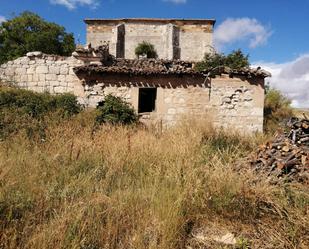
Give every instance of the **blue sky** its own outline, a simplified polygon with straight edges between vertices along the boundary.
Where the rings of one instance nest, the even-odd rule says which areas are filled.
[[[12,13],[18,14],[26,9],[37,13],[44,18],[65,26],[66,30],[73,33],[83,44],[85,40],[85,25],[82,20],[86,18],[108,18],[141,17],[180,18],[211,18],[217,20],[215,34],[215,46],[223,52],[227,52],[239,48],[250,55],[250,61],[254,64],[263,66],[272,72],[274,77],[268,81],[292,98],[295,106],[309,106],[309,34],[308,30],[309,24],[309,0],[262,0],[256,1],[238,0],[120,0],[0,0],[0,20],[11,18]],[[295,65],[302,65],[303,70],[295,70]],[[291,80],[296,81],[292,85]],[[297,84],[296,90],[294,84]]]

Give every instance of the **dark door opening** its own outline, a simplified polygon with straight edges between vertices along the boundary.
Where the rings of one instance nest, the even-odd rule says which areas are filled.
[[[155,105],[156,101],[157,89],[155,88],[139,88],[139,94],[138,107],[138,111],[139,113],[150,112],[154,111],[156,106]]]

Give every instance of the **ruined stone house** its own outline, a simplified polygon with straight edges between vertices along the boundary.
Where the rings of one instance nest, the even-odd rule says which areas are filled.
[[[263,130],[264,78],[270,75],[262,69],[255,69],[245,68],[241,70],[233,70],[223,67],[217,68],[209,72],[197,72],[194,68],[194,62],[181,60],[169,59],[168,54],[175,49],[162,48],[162,59],[136,59],[117,58],[117,51],[113,50],[113,44],[97,47],[93,45],[100,34],[96,34],[92,40],[88,26],[88,40],[93,46],[76,50],[71,57],[65,57],[43,54],[39,52],[29,53],[25,56],[0,66],[0,78],[17,86],[39,92],[49,92],[53,94],[68,92],[73,92],[84,106],[95,107],[102,101],[107,94],[112,94],[121,97],[131,104],[139,115],[142,121],[159,125],[165,127],[171,126],[184,117],[200,117],[208,119],[218,126],[233,128],[250,133]],[[213,23],[206,20],[207,25],[212,28]],[[130,58],[130,52],[125,52],[125,56]],[[169,26],[169,19],[163,24]],[[93,20],[89,23],[101,23]],[[204,33],[210,34],[208,29]],[[112,46],[111,55],[109,46]],[[127,31],[131,29],[125,26]],[[114,28],[119,26],[113,24]],[[145,36],[140,40],[145,40]],[[193,59],[194,55],[192,48]]]

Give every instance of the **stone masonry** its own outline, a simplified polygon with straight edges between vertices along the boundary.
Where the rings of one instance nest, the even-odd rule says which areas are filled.
[[[107,94],[112,94],[123,98],[134,107],[137,112],[139,108],[139,90],[145,88],[156,88],[155,110],[149,113],[139,113],[141,120],[167,127],[173,125],[185,116],[203,117],[212,121],[216,126],[236,129],[245,132],[251,133],[257,131],[261,132],[263,127],[264,83],[264,76],[254,76],[226,73],[221,73],[211,78],[201,74],[197,74],[190,70],[182,72],[166,70],[165,74],[159,73],[149,73],[145,71],[135,70],[140,74],[135,75],[134,70],[124,66],[117,71],[115,67],[94,65],[97,71],[88,71],[85,61],[72,57],[65,57],[43,54],[39,52],[32,52],[25,56],[9,62],[0,66],[0,80],[18,87],[38,92],[48,92],[52,94],[67,93],[72,93],[76,95],[79,101],[87,107],[96,107],[99,102],[103,101]],[[85,67],[85,73],[79,73],[76,69]],[[125,69],[129,72],[120,71]],[[132,65],[138,63],[133,61]]]
[[[213,28],[215,21],[206,19],[140,19],[136,19],[86,19],[87,29],[87,43],[95,47],[101,45],[105,42],[109,43],[111,54],[118,58],[132,59],[136,58],[134,51],[138,44],[144,41],[149,42],[153,44],[158,54],[158,59],[178,59],[188,61],[198,61],[202,60],[205,53],[212,51],[212,38]]]
[[[83,102],[83,95],[84,89],[80,82],[80,81],[73,71],[73,68],[79,65],[83,65],[83,62],[73,57],[66,57],[42,54],[41,52],[31,52],[26,54],[28,56],[21,57],[13,61],[10,61],[0,66],[0,80],[6,83],[8,83],[21,88],[31,90],[37,92],[48,92],[52,94],[63,93],[72,93],[80,97],[81,102]]]
[[[157,87],[156,108],[154,112],[140,114],[141,118],[146,122],[156,123],[157,125],[170,126],[175,124],[184,117],[196,117],[212,121],[215,126],[225,128],[231,128],[248,133],[252,133],[257,131],[262,132],[263,128],[264,87],[264,79],[246,80],[246,77],[236,77],[230,78],[228,74],[214,77],[208,84],[201,84],[205,79],[197,79],[196,84],[191,85],[165,86]],[[155,87],[152,82],[151,77],[146,78],[132,79],[129,81],[118,79],[114,82],[122,81],[122,84],[111,84],[109,80],[98,77],[98,83],[93,85],[87,84],[86,90],[88,98],[88,102],[93,104],[103,99],[106,94],[110,93],[123,98],[133,106],[135,110],[138,110],[139,89],[146,87]],[[161,79],[157,77],[156,81],[160,84]],[[145,82],[140,85],[139,82]],[[186,82],[185,78],[181,79]]]

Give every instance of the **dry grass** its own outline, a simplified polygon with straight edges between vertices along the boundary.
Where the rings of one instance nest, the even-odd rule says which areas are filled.
[[[295,185],[271,186],[263,176],[257,176],[248,169],[239,172],[234,169],[235,162],[252,151],[261,138],[243,138],[237,135],[216,132],[204,122],[190,121],[182,124],[161,134],[139,128],[103,126],[94,132],[88,113],[83,116],[64,122],[60,125],[50,125],[45,141],[29,141],[22,133],[0,143],[0,248],[77,248],[88,249],[111,248],[183,248],[190,245],[194,248],[221,248],[210,247],[195,240],[193,234],[198,229],[226,230],[234,232],[239,239],[238,248],[246,248],[247,242],[254,248],[308,248],[309,231],[308,206],[309,199],[307,186]]]

